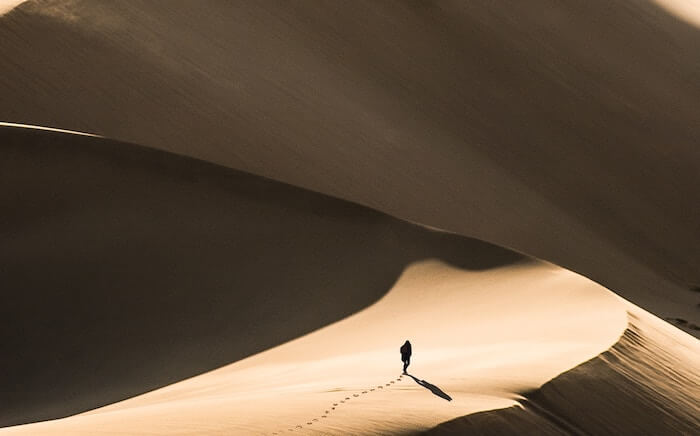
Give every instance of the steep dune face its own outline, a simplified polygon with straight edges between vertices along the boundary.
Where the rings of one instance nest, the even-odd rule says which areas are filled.
[[[698,402],[700,349],[696,340],[671,328],[643,311],[630,305],[630,323],[621,338],[610,350],[548,382],[538,390],[527,394],[518,406],[474,414],[446,422],[425,433],[429,435],[473,434],[488,435],[521,434],[634,434],[638,435],[683,434],[696,434],[700,428],[700,406]]]
[[[386,297],[363,311],[309,335],[206,374],[107,407],[65,419],[6,429],[0,435],[38,435],[196,434],[200,435],[267,434],[370,435],[405,434],[427,429],[467,413],[515,405],[520,392],[535,389],[549,379],[612,346],[626,327],[625,306],[614,294],[580,276],[551,265],[534,262],[475,271],[462,270],[431,259],[409,265]],[[407,337],[414,344],[409,375],[402,376],[398,348]]]
[[[293,2],[134,2],[48,0],[26,2],[0,19],[3,101],[0,119],[87,131],[196,157],[355,201],[406,219],[495,242],[581,272],[661,316],[681,318],[700,326],[696,295],[688,290],[700,285],[699,211],[700,161],[696,102],[700,100],[698,30],[650,3],[600,0],[582,2],[367,2],[308,4]]]
[[[359,311],[385,294],[410,262],[433,257],[467,270],[480,270],[527,260],[523,256],[472,239],[426,230],[354,204],[196,160],[98,138],[27,129],[0,127],[0,243],[1,286],[5,301],[0,307],[2,358],[0,362],[0,426],[66,416],[127,398],[238,360],[297,337]]]

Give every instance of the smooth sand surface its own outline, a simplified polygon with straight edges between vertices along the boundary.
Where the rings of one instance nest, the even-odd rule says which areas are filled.
[[[0,429],[1,434],[53,435],[76,434],[278,434],[292,432],[307,434],[406,434],[427,431],[445,434],[578,433],[688,432],[697,429],[698,340],[624,301],[601,286],[577,274],[475,240],[418,227],[353,204],[203,162],[101,138],[17,127],[0,129],[1,202],[15,206],[3,218],[2,250],[3,280],[12,297],[0,315],[12,330],[3,330],[2,342],[13,351],[2,360],[3,416],[6,425],[86,412],[62,419]],[[408,337],[415,349],[408,375],[400,376],[399,346]]]
[[[34,124],[83,131],[181,153],[357,202],[405,219],[494,242],[580,272],[661,317],[672,318],[693,334],[698,334],[700,207],[700,157],[697,106],[700,96],[700,30],[650,1],[422,2],[241,2],[189,1],[148,2],[99,0],[27,1],[0,18],[1,121]]]
[[[535,389],[548,380],[607,349],[619,339],[627,324],[625,306],[612,293],[584,278],[551,265],[535,263],[507,266],[478,272],[461,270],[436,261],[422,261],[409,266],[389,293],[376,304],[344,320],[286,344],[225,367],[130,400],[70,418],[9,429],[0,434],[281,434],[293,429],[304,434],[401,434],[430,429],[438,424],[469,413],[516,405],[521,393]],[[398,349],[406,337],[412,341],[414,353],[408,374],[439,389],[440,397],[402,373]]]
[[[700,392],[700,348],[696,339],[680,332],[666,323],[627,302],[630,322],[622,337],[610,350],[548,382],[539,389],[527,394],[519,407],[512,407],[469,415],[439,425],[425,434],[432,435],[474,434],[487,435],[524,434],[556,435],[567,434],[668,435],[672,434],[687,435],[697,434],[700,429],[700,406],[698,399]]]
[[[700,32],[687,5],[675,1],[387,2],[186,1],[31,0],[0,16],[0,200],[0,283],[5,303],[0,306],[0,427],[79,414],[42,423],[0,429],[7,434],[224,434],[239,433],[398,434],[425,431],[437,434],[698,434],[699,356],[698,341],[577,274],[464,236],[472,236],[523,252],[579,272],[694,335],[699,334],[700,248],[700,158],[697,104],[700,99]],[[415,344],[411,376],[399,376],[398,346],[408,337]],[[145,147],[67,133],[76,131],[138,143]],[[154,150],[203,159],[211,164]],[[11,7],[0,1],[0,15]]]
[[[204,162],[100,138],[24,128],[0,127],[0,204],[7,205],[0,217],[0,260],[4,304],[0,305],[0,343],[6,352],[0,360],[0,426],[66,416],[119,401],[231,363],[293,339],[355,313],[381,298],[393,285],[408,264],[433,257],[468,270],[483,270],[528,260],[524,256],[475,240],[428,230],[354,204]]]

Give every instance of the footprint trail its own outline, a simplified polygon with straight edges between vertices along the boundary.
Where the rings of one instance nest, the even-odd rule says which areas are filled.
[[[354,398],[358,398],[363,395],[369,394],[377,389],[383,389],[403,380],[403,374],[397,378],[388,382],[383,385],[377,385],[376,387],[365,389],[358,393],[354,393],[351,397],[347,396],[336,402],[332,403],[332,406],[327,408],[319,417],[310,419],[304,423],[290,427],[285,430],[276,431],[271,433],[273,435],[280,435],[285,433],[298,431],[302,430],[306,427],[310,426],[322,419],[326,419],[338,408],[347,402],[348,402]]]

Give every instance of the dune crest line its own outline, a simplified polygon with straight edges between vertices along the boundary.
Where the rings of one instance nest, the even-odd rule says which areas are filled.
[[[697,374],[698,349],[697,340],[651,316],[642,310],[629,304],[627,327],[617,342],[606,351],[547,382],[535,390],[525,393],[517,406],[471,414],[443,423],[424,433],[430,436],[458,434],[536,434],[549,435],[572,434],[576,435],[597,434],[696,434],[700,426],[697,402],[697,387],[700,380]]]
[[[0,127],[6,127],[23,128],[55,132],[86,136],[99,138],[103,138],[102,136],[95,134],[77,131],[65,129],[50,127],[28,124],[19,123],[5,122],[0,121]]]

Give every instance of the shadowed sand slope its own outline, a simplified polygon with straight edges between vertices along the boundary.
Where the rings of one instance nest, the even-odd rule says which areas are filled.
[[[47,0],[26,2],[0,19],[0,56],[2,60],[0,120],[80,130],[190,155],[367,205],[399,217],[505,245],[581,272],[661,316],[687,320],[685,326],[700,325],[697,296],[688,289],[699,286],[700,241],[700,182],[700,161],[697,104],[700,99],[700,31],[649,2],[617,0],[464,2],[274,2]]]
[[[615,295],[587,279],[554,266],[536,262],[502,266],[481,271],[460,269],[435,260],[411,263],[388,294],[364,311],[296,340],[219,369],[107,407],[64,419],[0,430],[1,435],[43,435],[196,434],[200,435],[265,434],[358,435],[406,434],[429,429],[466,414],[516,405],[521,392],[534,390],[552,378],[611,347],[625,330],[627,320],[625,306]],[[413,343],[413,354],[407,375],[402,376],[399,348],[406,338]]]
[[[427,230],[354,204],[196,160],[99,138],[0,126],[0,280],[4,301],[0,308],[0,346],[4,350],[0,364],[0,426],[64,416],[127,398],[235,361],[293,339],[361,310],[387,293],[408,263],[425,258],[436,258],[466,270],[482,270],[526,260],[523,256],[471,239]]]
[[[471,434],[475,435],[570,434],[691,435],[700,432],[700,407],[698,403],[700,350],[696,340],[684,335],[637,309],[631,307],[629,324],[622,337],[610,350],[546,383],[539,389],[525,395],[518,406],[469,415],[442,424],[423,434],[436,435]]]
[[[227,434],[407,434],[430,430],[463,435],[464,430],[617,433],[692,431],[697,428],[698,341],[619,298],[605,288],[575,273],[478,241],[413,225],[361,206],[205,162],[101,138],[5,126],[0,129],[0,202],[10,206],[2,217],[0,238],[3,291],[10,297],[0,311],[4,326],[0,342],[9,353],[0,362],[3,425],[78,414],[67,418],[5,428],[0,433],[26,435]],[[401,376],[398,348],[406,338],[413,342],[414,352],[408,376]]]

